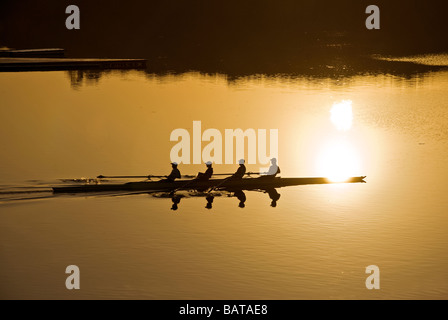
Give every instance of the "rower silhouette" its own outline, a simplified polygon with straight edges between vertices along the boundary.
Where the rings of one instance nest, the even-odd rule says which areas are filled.
[[[170,174],[171,175],[166,176],[166,179],[160,180],[162,182],[173,182],[176,180],[174,179],[179,179],[181,178],[181,174],[178,168],[178,163],[174,162],[171,163],[172,167],[172,170]]]
[[[278,173],[279,175],[281,171],[277,163],[277,159],[276,158],[272,158],[271,161],[271,166],[270,166],[268,171],[261,174],[263,175],[258,179],[271,179],[275,178]]]
[[[231,176],[227,179],[234,180],[241,180],[244,176],[246,172],[245,161],[244,159],[240,159],[239,162],[239,166],[236,172]]]
[[[239,162],[239,167],[235,173],[229,177],[225,178],[222,182],[215,186],[214,188],[221,187],[223,186],[229,181],[241,180],[244,176],[246,172],[246,168],[244,164],[245,162],[245,160],[244,159],[240,159]]]
[[[213,173],[212,163],[213,162],[210,161],[206,162],[207,170],[203,173],[198,173],[196,180],[206,181],[210,179],[212,177]]]

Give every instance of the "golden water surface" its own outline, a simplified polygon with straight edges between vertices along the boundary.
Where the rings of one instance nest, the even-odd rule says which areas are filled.
[[[277,189],[281,196],[274,208],[267,193],[247,190],[245,208],[239,208],[237,199],[224,193],[215,197],[212,209],[206,209],[206,198],[186,193],[174,212],[170,198],[146,194],[114,196],[96,195],[45,197],[40,199],[16,201],[7,194],[0,203],[0,298],[89,299],[359,299],[446,299],[448,295],[448,202],[446,180],[448,176],[448,72],[442,71],[406,78],[383,75],[366,75],[337,79],[316,79],[254,76],[234,80],[222,75],[204,75],[192,72],[179,75],[150,75],[139,72],[115,72],[99,75],[75,72],[0,73],[0,186],[5,194],[15,186],[51,185],[65,178],[93,178],[100,174],[117,175],[168,174],[170,169],[171,132],[180,127],[192,133],[193,121],[201,121],[202,130],[213,128],[224,134],[225,129],[278,129],[279,163],[282,177],[326,176],[337,181],[349,176],[365,175],[367,183],[298,186]],[[81,270],[81,289],[70,291],[65,288],[65,267],[76,264]],[[367,290],[365,268],[377,264],[381,272],[381,290]],[[181,174],[197,174],[205,165],[180,164]],[[238,165],[215,165],[215,173],[233,172]],[[258,171],[264,163],[248,164],[248,171]]]

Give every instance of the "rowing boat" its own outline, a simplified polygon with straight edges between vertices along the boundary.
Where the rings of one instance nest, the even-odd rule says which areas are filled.
[[[205,190],[209,188],[228,189],[228,188],[245,190],[278,188],[290,186],[318,184],[342,183],[353,183],[364,182],[365,176],[360,176],[356,177],[352,177],[340,182],[334,182],[329,179],[324,177],[292,178],[268,178],[264,177],[258,178],[246,178],[239,180],[212,179],[207,181],[185,180],[179,180],[174,182],[154,181],[132,182],[121,184],[92,184],[80,185],[58,186],[52,188],[54,193],[83,193],[98,192],[121,191],[143,191],[166,190],[182,190],[203,189]]]
[[[97,192],[120,191],[142,191],[165,190],[189,190],[196,189],[221,188],[228,188],[248,190],[253,189],[259,189],[278,188],[290,186],[318,184],[345,183],[355,183],[364,182],[365,176],[359,176],[357,177],[351,177],[343,181],[334,182],[327,178],[323,177],[293,178],[246,178],[239,180],[211,179],[207,181],[185,180],[180,180],[172,182],[156,181],[130,182],[122,184],[91,184],[81,185],[59,186],[52,188],[55,193],[80,193]]]

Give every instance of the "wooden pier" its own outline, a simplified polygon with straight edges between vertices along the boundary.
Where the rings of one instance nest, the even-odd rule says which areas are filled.
[[[77,70],[84,69],[82,70],[127,69],[145,69],[147,60],[145,59],[85,59],[63,58],[26,58],[0,57],[0,72],[29,71],[45,71],[68,70]]]
[[[4,50],[0,50],[0,57],[17,57],[28,58],[32,57],[37,58],[42,58],[57,57],[61,58],[65,56],[65,50],[60,48],[47,48],[45,49],[34,49],[16,50],[12,49]]]

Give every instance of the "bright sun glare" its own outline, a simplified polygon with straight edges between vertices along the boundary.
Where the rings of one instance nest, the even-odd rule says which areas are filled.
[[[334,104],[331,110],[331,120],[338,130],[343,131],[347,131],[351,128],[353,119],[352,108],[352,100],[344,100]]]
[[[318,163],[318,171],[333,182],[341,182],[354,175],[359,172],[360,162],[357,154],[354,148],[347,141],[333,141],[324,147],[321,151]]]

